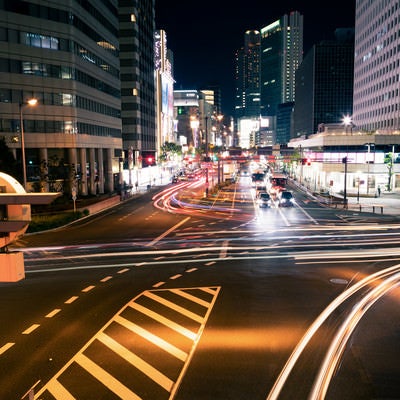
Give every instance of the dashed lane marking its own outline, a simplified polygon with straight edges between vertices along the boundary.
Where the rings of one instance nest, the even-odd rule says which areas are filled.
[[[37,329],[40,325],[38,324],[32,324],[31,326],[22,332],[22,334],[27,335],[31,333]]]
[[[0,348],[0,355],[4,353],[14,345],[16,343],[10,342],[8,343],[7,343]]]

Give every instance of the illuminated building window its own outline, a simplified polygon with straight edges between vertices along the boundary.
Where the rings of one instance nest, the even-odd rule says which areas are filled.
[[[136,16],[133,14],[131,14],[131,22],[136,22]]]

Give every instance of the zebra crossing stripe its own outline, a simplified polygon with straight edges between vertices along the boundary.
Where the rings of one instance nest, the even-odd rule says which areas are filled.
[[[156,345],[170,354],[183,361],[185,361],[187,357],[187,353],[179,349],[168,342],[160,338],[154,334],[141,327],[134,323],[118,315],[114,319],[114,321],[120,324],[131,331],[139,335],[150,342]]]
[[[179,333],[191,340],[195,340],[197,335],[197,334],[169,319],[135,302],[132,302],[128,305],[132,308],[153,319]]]
[[[144,294],[145,296],[150,298],[155,301],[164,305],[174,310],[199,323],[203,322],[204,317],[198,315],[182,307],[155,294],[151,292],[145,290]]]
[[[71,394],[71,393],[67,391],[65,387],[59,383],[56,379],[52,379],[47,385],[47,389],[53,397],[57,399],[68,400],[77,400]]]
[[[100,333],[97,338],[99,340],[105,345],[132,365],[140,370],[149,377],[155,382],[169,392],[173,386],[174,382],[167,377],[155,368],[113,339],[109,336],[103,333]]]
[[[142,399],[138,396],[110,374],[83,354],[79,353],[76,357],[75,361],[83,368],[87,371],[100,382],[104,385],[111,391],[117,395],[120,399],[129,400],[140,400]]]
[[[184,291],[180,289],[171,289],[170,291],[180,296],[198,304],[203,306],[204,307],[208,308],[210,305],[210,303],[203,300]]]

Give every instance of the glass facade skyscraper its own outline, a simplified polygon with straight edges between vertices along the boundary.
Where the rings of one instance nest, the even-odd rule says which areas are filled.
[[[22,149],[26,149],[27,190],[37,190],[75,191],[83,195],[113,191],[118,177],[118,159],[122,146],[120,113],[121,109],[118,29],[118,1],[114,0],[76,2],[42,1],[26,1],[17,0],[0,2],[1,17],[0,24],[0,132],[17,160],[21,160]],[[27,100],[34,98],[38,101],[35,107],[27,106]]]
[[[354,82],[353,121],[358,128],[366,131],[392,133],[400,129],[400,93],[399,89],[400,75],[400,60],[399,9],[399,2],[395,0],[378,0],[374,1],[358,0],[356,4],[355,39]]]
[[[278,104],[294,101],[295,93],[295,74],[297,69],[302,61],[303,53],[303,17],[298,11],[293,11],[289,15],[285,15],[278,20],[261,29],[261,50],[260,69],[261,77],[260,81],[261,95],[261,115],[266,116],[276,116]]]

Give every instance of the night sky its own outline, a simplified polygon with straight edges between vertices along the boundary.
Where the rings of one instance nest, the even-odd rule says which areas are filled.
[[[224,114],[232,114],[234,91],[234,57],[235,51],[244,45],[244,33],[250,29],[259,30],[292,11],[299,11],[304,17],[304,55],[314,44],[326,39],[332,39],[335,29],[342,28],[354,27],[355,0],[337,0],[333,2],[320,1],[313,5],[308,1],[289,1],[283,0],[240,2],[240,6],[231,5],[227,7],[225,2],[206,0],[200,1],[156,0],[156,29],[165,29],[167,36],[167,46],[174,52],[174,64],[175,90],[184,89],[198,89],[209,84],[218,84],[222,90],[222,107]]]

